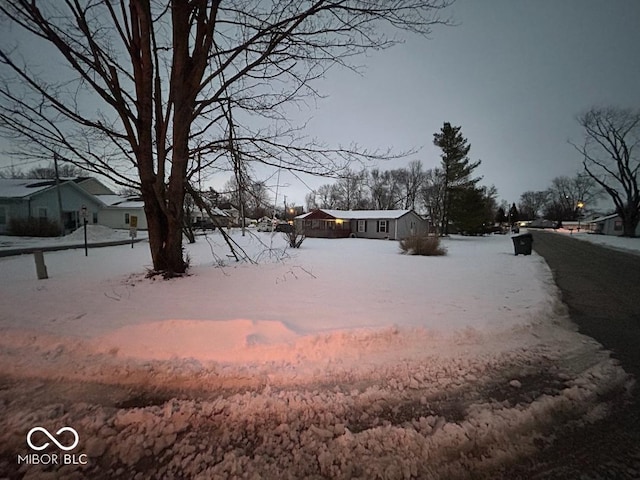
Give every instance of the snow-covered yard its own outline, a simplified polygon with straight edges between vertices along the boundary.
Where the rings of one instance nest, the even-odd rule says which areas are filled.
[[[260,263],[235,262],[219,234],[211,234],[186,247],[192,268],[187,278],[164,280],[144,277],[150,259],[146,243],[96,249],[45,252],[49,279],[37,281],[32,255],[0,259],[0,476],[36,478],[45,470],[57,478],[265,478],[482,478],[483,472],[530,453],[552,439],[554,429],[571,422],[592,422],[606,414],[605,393],[623,388],[629,378],[596,342],[577,333],[567,316],[547,266],[538,255],[514,256],[510,236],[453,237],[444,241],[449,254],[443,257],[401,256],[397,242],[356,239],[307,239],[299,250],[286,249],[282,234],[233,232],[233,239]],[[17,465],[16,456],[34,453],[24,441],[28,431],[37,425],[54,432],[65,425],[76,429],[80,440],[73,453],[84,454],[85,465]],[[110,232],[93,231],[89,238],[111,236]]]

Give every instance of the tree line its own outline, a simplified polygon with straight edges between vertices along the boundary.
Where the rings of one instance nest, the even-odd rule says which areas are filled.
[[[461,132],[461,127],[445,122],[439,131],[433,134],[433,144],[441,150],[439,166],[425,170],[420,160],[411,161],[406,167],[387,170],[376,168],[357,171],[349,170],[335,182],[323,185],[305,197],[306,210],[318,208],[346,210],[364,209],[373,210],[412,209],[429,217],[435,229],[442,234],[458,231],[473,234],[484,232],[493,221],[497,207],[497,190],[493,187],[479,186],[480,177],[473,177],[474,170],[481,164],[480,160],[473,162],[469,159],[470,145]]]
[[[577,121],[583,129],[583,139],[581,143],[571,142],[572,146],[581,154],[583,170],[572,177],[563,176],[554,178],[550,187],[543,191],[527,191],[520,196],[519,211],[520,218],[529,220],[540,217],[556,221],[577,220],[590,210],[595,202],[603,197],[611,200],[614,206],[613,212],[621,217],[624,236],[635,236],[640,219],[640,190],[639,186],[640,164],[640,109],[613,107],[594,107],[577,116]]]

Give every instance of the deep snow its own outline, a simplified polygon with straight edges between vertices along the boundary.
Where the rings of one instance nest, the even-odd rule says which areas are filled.
[[[151,264],[145,243],[89,250],[69,250],[44,254],[50,279],[37,281],[32,256],[0,258],[0,366],[6,387],[0,390],[0,474],[33,476],[46,469],[56,476],[75,474],[95,478],[112,478],[138,471],[146,478],[481,478],[482,472],[530,453],[553,439],[553,431],[568,423],[592,422],[607,414],[606,394],[629,385],[628,377],[595,341],[577,333],[567,316],[547,266],[539,256],[514,256],[510,236],[454,237],[443,241],[449,253],[443,257],[401,256],[396,241],[307,239],[299,250],[287,249],[281,234],[233,232],[233,237],[259,264],[234,262],[219,234],[209,234],[186,248],[192,265],[189,277],[164,281],[145,277],[145,267]],[[25,433],[38,423],[54,432],[64,424],[77,428],[81,441],[76,450],[89,456],[88,465],[54,466],[16,465],[16,455],[29,454]],[[147,402],[68,400],[48,404],[43,389],[51,388],[50,380],[104,386],[116,398],[123,387],[146,394]],[[128,233],[91,229],[90,239],[112,238]]]

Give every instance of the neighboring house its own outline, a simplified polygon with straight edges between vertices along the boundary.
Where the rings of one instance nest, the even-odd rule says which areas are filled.
[[[106,226],[115,229],[128,229],[132,228],[132,217],[136,217],[136,228],[140,230],[147,230],[148,228],[146,217],[144,211],[144,202],[138,197],[128,197],[111,194],[106,195],[98,195],[96,196],[104,205],[98,213],[98,224]]]
[[[241,217],[239,209],[229,202],[219,203],[218,207],[226,216],[227,218],[225,226],[239,226],[240,224]]]
[[[226,227],[229,223],[229,218],[227,214],[218,208],[214,207],[210,209],[212,216],[208,212],[197,209],[191,212],[191,223],[196,228],[207,228]]]
[[[52,179],[0,179],[0,234],[7,233],[12,219],[26,220],[36,218],[58,223],[62,220],[66,233],[76,229],[81,223],[80,213],[85,206],[89,223],[98,223],[98,213],[103,206],[98,198],[85,190],[80,184],[85,179],[78,179],[61,179],[59,185]],[[60,213],[60,204],[63,209]],[[91,183],[95,189],[95,184]]]
[[[592,224],[592,232],[599,234],[621,236],[623,233],[623,224],[622,220],[618,214],[611,214],[611,215],[600,217],[587,222],[585,223]],[[640,237],[640,223],[636,229],[635,235]]]
[[[357,210],[349,211],[318,209],[306,214],[300,215],[295,218],[296,227],[302,229],[307,237],[339,238],[354,237],[360,238],[401,239],[414,234],[426,234],[428,230],[428,222],[412,210]]]

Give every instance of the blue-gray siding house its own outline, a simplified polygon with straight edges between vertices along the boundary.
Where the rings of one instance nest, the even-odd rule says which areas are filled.
[[[86,186],[90,188],[98,188],[96,179],[80,178],[76,179],[61,179],[58,187],[55,180],[41,179],[0,179],[0,234],[8,233],[11,219],[45,219],[56,223],[63,222],[65,231],[71,231],[81,225],[81,213],[84,206],[86,208],[88,224],[98,223],[98,213],[103,205],[97,197],[79,185],[83,182],[87,182]],[[58,206],[62,205],[62,213]]]

